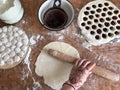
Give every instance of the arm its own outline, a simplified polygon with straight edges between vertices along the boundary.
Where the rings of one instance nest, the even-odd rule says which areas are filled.
[[[69,80],[64,83],[62,89],[60,90],[77,90],[83,85],[90,73],[90,72],[95,65],[96,64],[89,62],[91,61],[85,60],[77,60],[71,71],[70,75]]]

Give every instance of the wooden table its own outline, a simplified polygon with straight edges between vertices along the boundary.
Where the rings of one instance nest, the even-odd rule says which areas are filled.
[[[17,26],[25,30],[26,33],[28,34],[29,38],[34,35],[39,35],[43,37],[44,37],[37,42],[37,44],[32,47],[32,51],[29,58],[30,64],[30,69],[32,70],[32,74],[29,70],[27,64],[24,64],[24,60],[22,63],[15,67],[11,69],[7,70],[0,70],[0,90],[28,90],[28,89],[32,90],[34,86],[35,87],[38,87],[36,86],[38,85],[33,82],[40,83],[42,88],[35,89],[38,90],[51,90],[51,88],[44,84],[44,81],[42,77],[38,77],[35,73],[34,71],[35,69],[35,63],[36,59],[40,52],[43,47],[50,42],[55,41],[62,41],[70,44],[76,48],[79,52],[81,57],[84,58],[91,60],[94,60],[98,62],[98,65],[102,67],[110,70],[117,73],[120,73],[120,43],[108,44],[103,45],[99,46],[88,46],[87,47],[86,42],[82,37],[81,39],[80,30],[77,25],[77,20],[78,12],[84,5],[93,0],[70,0],[70,1],[73,5],[75,9],[75,18],[72,24],[66,29],[61,31],[55,32],[57,31],[50,31],[44,28],[40,23],[38,19],[38,10],[40,6],[44,1],[45,0],[21,0],[22,4],[24,8],[24,15],[22,19],[17,23],[13,25],[16,26]],[[120,81],[118,82],[113,82],[100,77],[96,75],[92,74],[88,79],[86,83],[82,86],[80,90],[120,90]],[[114,3],[119,7],[120,7],[120,1],[118,0],[110,0]],[[8,25],[1,22],[0,23],[0,27],[6,25]]]

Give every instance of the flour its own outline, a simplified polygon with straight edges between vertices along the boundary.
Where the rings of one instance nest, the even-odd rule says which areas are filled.
[[[58,37],[58,40],[63,40],[64,36],[62,35]]]
[[[92,51],[91,48],[92,44],[91,46],[88,42],[84,42],[83,41],[82,46],[91,51]]]
[[[29,48],[28,52],[24,60],[24,64],[26,64],[27,65],[30,72],[32,73],[31,69],[30,68],[30,64],[29,57],[31,52],[31,48]]]
[[[36,44],[39,40],[40,38],[40,40],[44,39],[44,37],[40,35],[33,35],[32,37],[31,35],[30,42],[31,47],[32,46]]]
[[[32,78],[34,83],[33,84],[33,90],[40,90],[42,87],[39,82],[38,82],[34,80],[36,79]]]

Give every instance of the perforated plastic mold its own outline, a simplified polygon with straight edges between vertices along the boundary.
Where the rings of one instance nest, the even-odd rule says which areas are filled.
[[[97,1],[93,1],[89,3],[82,8],[79,13],[78,20],[78,24],[81,30],[81,32],[85,38],[90,44],[94,45],[98,45],[102,44],[107,43],[112,40],[116,38],[120,37],[120,10],[111,2],[107,0],[95,0]]]

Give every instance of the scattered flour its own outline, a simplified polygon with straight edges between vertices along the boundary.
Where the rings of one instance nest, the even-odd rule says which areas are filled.
[[[24,64],[26,64],[27,65],[30,72],[32,73],[31,69],[30,68],[30,64],[29,57],[31,52],[31,48],[29,48],[28,52],[24,60]]]
[[[45,38],[43,36],[39,35],[34,35],[30,38],[29,43],[30,41],[30,46],[27,54],[24,60],[23,64],[26,64],[28,69],[29,70],[25,70],[24,67],[22,71],[23,76],[22,76],[21,80],[25,80],[26,77],[27,79],[29,75],[32,74],[32,71],[30,67],[30,59],[29,59],[31,52],[32,48],[31,50],[32,46],[35,46],[39,40],[43,40]],[[39,82],[35,81],[34,77],[32,77],[33,81],[33,88],[32,86],[33,90],[40,90],[42,86],[41,86]],[[27,90],[31,90],[28,88],[27,86]]]
[[[35,45],[38,41],[40,37],[40,35],[33,35],[30,39],[30,45]]]
[[[31,90],[40,90],[42,87],[39,82],[38,82],[34,80],[36,79],[32,78],[34,83],[33,84],[33,89]]]

